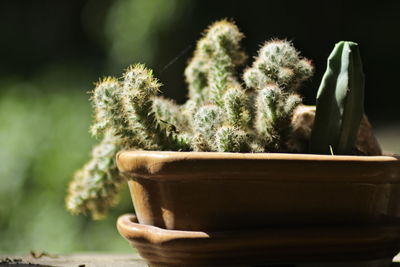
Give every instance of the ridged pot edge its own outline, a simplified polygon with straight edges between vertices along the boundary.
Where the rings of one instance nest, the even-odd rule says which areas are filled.
[[[117,155],[117,164],[120,171],[130,177],[137,177],[155,179],[162,177],[166,179],[179,179],[183,177],[193,179],[203,178],[207,176],[209,180],[215,178],[242,179],[244,173],[251,176],[255,179],[267,177],[274,179],[296,179],[296,181],[305,180],[309,181],[314,179],[323,180],[351,181],[360,182],[360,178],[370,183],[400,183],[400,157],[396,155],[372,156],[334,156],[328,155],[306,154],[262,153],[232,153],[210,152],[181,152],[159,151],[120,151]]]

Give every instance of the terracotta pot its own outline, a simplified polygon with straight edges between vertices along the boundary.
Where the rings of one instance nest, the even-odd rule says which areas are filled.
[[[291,154],[247,154],[237,153],[189,152],[123,151],[118,154],[117,161],[120,171],[129,177],[129,185],[139,224],[150,225],[172,230],[213,231],[263,228],[273,226],[286,227],[339,225],[379,225],[394,224],[400,222],[400,158],[393,156],[342,156]]]

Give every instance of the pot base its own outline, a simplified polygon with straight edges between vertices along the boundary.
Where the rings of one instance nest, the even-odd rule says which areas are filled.
[[[231,266],[271,264],[297,264],[294,266],[319,266],[323,262],[325,266],[389,266],[393,257],[400,251],[400,225],[339,226],[315,227],[270,227],[266,229],[211,232],[168,230],[157,227],[137,223],[137,218],[133,215],[127,214],[119,217],[117,227],[120,233],[139,253],[152,266],[204,266],[227,265]],[[338,263],[349,262],[344,265]]]

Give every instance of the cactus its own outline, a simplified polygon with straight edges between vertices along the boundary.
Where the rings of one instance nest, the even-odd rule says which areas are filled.
[[[201,43],[204,40],[203,48],[209,59],[209,72],[208,76],[209,92],[209,98],[217,105],[221,107],[224,105],[223,96],[230,86],[239,86],[239,83],[236,77],[235,68],[245,62],[246,56],[241,50],[240,45],[239,45],[243,35],[235,25],[224,20],[213,24],[209,29],[204,39],[199,42]]]
[[[94,147],[92,154],[92,159],[81,169],[75,173],[74,180],[70,183],[66,203],[67,209],[73,213],[81,213],[86,214],[91,213],[94,219],[100,219],[104,217],[108,209],[118,203],[118,194],[124,179],[120,176],[116,165],[115,158],[116,153],[121,149],[120,143],[120,139],[107,130],[101,143]]]
[[[245,71],[243,77],[248,87],[259,89],[263,88],[267,84],[272,83],[277,85],[286,92],[294,92],[299,88],[302,82],[310,78],[313,73],[313,66],[310,60],[300,57],[298,51],[294,48],[290,42],[283,40],[272,40],[265,43],[263,47],[259,50],[259,54],[254,63],[253,66]]]
[[[221,20],[211,25],[206,31],[203,38],[198,41],[194,55],[185,70],[185,75],[189,90],[189,98],[196,103],[200,105],[206,102],[212,101],[213,103],[222,107],[223,103],[222,97],[230,84],[240,84],[235,75],[236,68],[244,63],[247,57],[240,47],[240,42],[244,36],[235,24],[225,20]]]
[[[224,118],[224,113],[223,109],[215,105],[207,105],[200,107],[194,116],[193,120],[194,130],[197,134],[197,142],[193,145],[194,151],[204,151],[201,147],[207,148],[211,151],[217,151],[215,141],[215,135],[218,129],[223,126]]]
[[[123,94],[123,89],[121,83],[116,78],[108,77],[98,81],[93,92],[92,100],[95,111],[95,120],[91,128],[92,135],[96,137],[101,138],[106,131],[112,132],[115,136],[119,136],[122,144],[123,144],[127,147],[138,148],[151,149],[153,148],[149,141],[145,140],[138,130],[138,128],[135,124],[135,121],[130,120],[127,116],[126,108],[120,96]]]
[[[97,84],[92,96],[95,118],[91,131],[94,136],[102,139],[101,143],[94,149],[91,161],[76,176],[70,187],[67,207],[74,212],[92,213],[96,216],[104,214],[107,208],[113,203],[122,178],[117,173],[114,160],[115,154],[119,149],[134,149],[184,151],[255,152],[281,152],[290,151],[288,144],[291,138],[293,110],[302,102],[297,92],[302,82],[310,78],[313,72],[313,66],[309,60],[300,56],[291,43],[284,40],[273,40],[265,43],[251,67],[246,69],[243,75],[244,86],[238,73],[239,67],[245,63],[247,57],[240,45],[243,35],[232,21],[222,20],[211,25],[198,42],[193,56],[184,72],[189,91],[189,98],[185,104],[181,105],[159,96],[161,85],[153,76],[152,71],[139,64],[129,67],[121,79],[105,78]],[[102,186],[113,189],[101,191]],[[100,152],[108,147],[106,154]]]
[[[295,109],[301,102],[301,98],[295,94],[288,94],[275,85],[270,85],[259,91],[257,99],[257,109],[256,128],[258,133],[262,139],[267,151],[274,152],[283,152],[287,150],[287,144],[289,135],[291,131],[291,120]]]
[[[180,133],[184,133],[191,132],[191,128],[190,123],[191,123],[188,118],[183,112],[182,114],[182,108],[174,102],[168,99],[161,97],[153,97],[153,105],[152,110],[153,108],[156,118],[156,120],[163,124],[168,128],[167,131],[171,132]]]
[[[225,152],[249,152],[251,149],[250,145],[251,143],[249,142],[251,137],[244,131],[236,128],[237,127],[222,127],[215,133],[215,141],[218,151]]]
[[[130,67],[124,75],[124,80],[123,91],[120,95],[122,101],[126,107],[127,118],[137,124],[140,129],[140,132],[160,150],[169,150],[184,151],[190,149],[189,138],[185,135],[176,132],[174,127],[170,127],[172,124],[168,124],[157,118],[156,113],[153,109],[154,98],[159,91],[160,85],[157,80],[153,78],[152,71],[148,70],[142,65],[138,64]]]
[[[287,144],[291,131],[291,120],[294,110],[301,102],[301,98],[296,93],[302,82],[310,78],[313,73],[313,67],[310,60],[300,57],[298,52],[289,42],[282,40],[273,40],[265,43],[263,47],[259,50],[259,54],[252,67],[244,71],[243,78],[247,86],[256,90],[256,116],[255,128],[259,137],[258,144],[264,147],[265,151],[274,152],[284,152],[289,150]]]
[[[251,115],[252,117],[250,106],[250,100],[243,89],[239,86],[233,86],[226,91],[223,97],[223,101],[224,105],[223,107],[226,113],[226,117],[227,121],[229,121],[231,125],[239,129],[244,130],[251,126]]]
[[[336,44],[328,59],[327,69],[322,79],[317,95],[317,104],[315,121],[311,136],[310,147],[310,152],[315,153],[328,154],[331,146],[335,154],[351,154],[355,147],[355,143],[360,123],[364,112],[363,108],[364,94],[364,77],[361,59],[357,44],[352,42],[343,41]]]

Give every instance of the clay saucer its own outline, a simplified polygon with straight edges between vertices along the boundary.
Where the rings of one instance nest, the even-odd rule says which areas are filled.
[[[351,265],[354,266],[387,266],[399,250],[400,230],[400,225],[385,225],[302,227],[269,227],[265,229],[243,230],[212,232],[168,230],[153,226],[138,224],[135,215],[126,214],[119,217],[117,227],[120,233],[140,254],[152,266],[204,266],[227,265],[231,266],[269,264],[280,264],[357,261],[366,261],[361,265]],[[377,264],[377,262],[382,263],[382,258],[385,265]],[[372,265],[365,264],[370,260]]]

